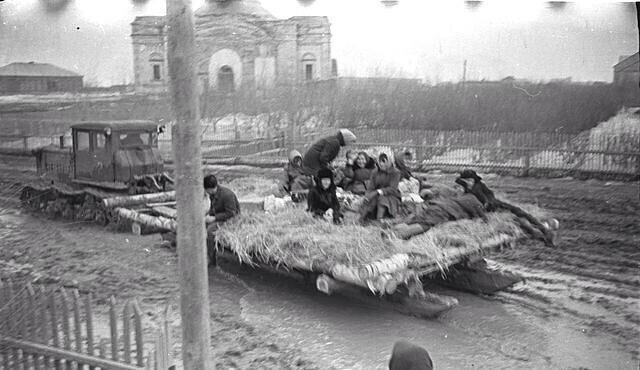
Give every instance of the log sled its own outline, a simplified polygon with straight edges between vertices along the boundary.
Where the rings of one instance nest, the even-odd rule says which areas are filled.
[[[486,253],[511,246],[517,241],[504,233],[482,242],[481,254],[471,254],[463,248],[454,248],[442,261],[413,266],[407,254],[400,253],[385,259],[359,266],[349,266],[338,264],[323,266],[301,261],[294,261],[285,266],[274,263],[266,263],[253,257],[249,265],[266,273],[273,273],[302,282],[319,292],[328,295],[337,295],[383,308],[419,317],[433,318],[458,306],[458,299],[430,291],[421,281],[429,281],[448,288],[478,294],[492,294],[522,281],[522,277],[512,272],[497,268],[483,258]],[[113,221],[122,229],[141,235],[160,233],[164,242],[175,248],[177,224],[177,212],[175,208],[175,193],[169,192],[150,196],[132,196],[106,200],[103,205],[113,206],[108,211]],[[218,246],[216,258],[242,265],[239,257],[228,248]],[[241,207],[264,212],[267,206],[257,199],[240,199]],[[550,230],[557,230],[559,226],[554,218],[543,223]],[[203,199],[203,213],[208,210],[208,199]],[[206,223],[212,222],[211,217],[206,217]]]

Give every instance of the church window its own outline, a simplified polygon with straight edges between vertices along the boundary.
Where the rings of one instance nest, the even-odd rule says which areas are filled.
[[[310,53],[306,53],[305,55],[304,53],[302,60],[302,64],[304,67],[304,75],[305,81],[309,81],[314,79],[314,66],[316,62],[316,58],[314,54]]]
[[[154,81],[158,81],[162,80],[161,66],[164,60],[163,56],[160,52],[155,52],[150,54],[150,56],[149,61],[150,61],[152,65],[153,79]]]
[[[158,81],[161,80],[161,76],[160,65],[158,64],[154,64],[153,67],[153,76],[154,80]]]
[[[305,64],[305,80],[308,81],[312,80],[313,78],[313,64]]]

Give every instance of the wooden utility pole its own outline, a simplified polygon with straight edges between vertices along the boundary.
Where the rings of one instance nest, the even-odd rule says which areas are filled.
[[[204,194],[201,166],[201,141],[199,127],[195,45],[191,0],[166,0],[168,27],[168,66],[170,81],[169,88],[175,120],[172,144],[176,175],[177,241],[181,294],[182,344],[183,364],[185,369],[208,369],[210,344],[209,311],[205,223],[202,201]]]
[[[462,80],[463,86],[466,82],[466,78],[467,64],[467,60],[465,59],[463,63],[463,71]]]

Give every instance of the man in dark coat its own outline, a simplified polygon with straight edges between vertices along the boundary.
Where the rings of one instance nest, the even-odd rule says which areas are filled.
[[[333,219],[334,223],[340,223],[343,217],[343,216],[340,210],[340,204],[336,194],[336,186],[334,183],[334,177],[332,171],[326,168],[320,170],[316,176],[315,187],[311,188],[307,199],[308,211],[313,213],[316,217],[323,217],[327,210],[331,209],[333,213]]]
[[[341,147],[355,143],[356,137],[349,129],[342,129],[335,135],[323,138],[314,143],[306,152],[302,160],[302,166],[305,174],[311,176],[315,176],[320,169],[329,167],[329,164],[338,156]]]
[[[496,198],[493,192],[482,182],[482,178],[474,171],[469,169],[464,169],[455,182],[463,187],[465,192],[472,194],[481,202],[486,210],[490,212],[503,210],[513,213],[520,221],[521,226],[534,237],[540,239],[548,246],[554,246],[553,235],[550,230],[543,225],[540,221],[524,210],[514,205],[508,203]],[[470,187],[466,180],[473,180],[473,183]]]
[[[432,360],[428,352],[423,348],[403,340],[402,340],[395,343],[389,365],[389,370],[433,370],[433,365]]]
[[[211,204],[208,216],[212,216],[214,222],[207,227],[207,249],[211,264],[215,264],[215,234],[221,224],[240,214],[240,205],[236,196],[233,191],[225,187],[219,185],[215,175],[207,175],[204,179],[204,187],[207,194],[209,195]]]
[[[484,208],[478,199],[470,194],[463,194],[449,198],[442,198],[428,200],[423,203],[418,204],[413,212],[394,227],[397,236],[403,239],[407,239],[413,236],[421,234],[427,231],[434,226],[447,222],[465,219],[471,219],[485,216]]]

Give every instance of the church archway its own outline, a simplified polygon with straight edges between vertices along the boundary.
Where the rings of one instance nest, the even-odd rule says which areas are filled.
[[[208,71],[210,88],[217,90],[222,87],[231,88],[234,90],[240,88],[242,81],[242,61],[240,55],[236,52],[230,49],[221,49],[212,55],[209,61]],[[221,77],[224,81],[218,81]]]

